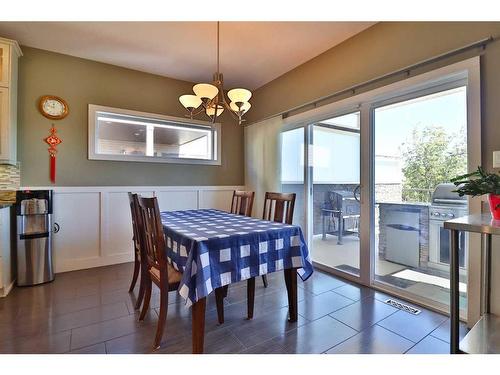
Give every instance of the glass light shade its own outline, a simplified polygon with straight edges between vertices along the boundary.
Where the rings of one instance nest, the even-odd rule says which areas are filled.
[[[194,95],[183,95],[179,97],[179,100],[183,106],[187,109],[192,108],[196,109],[197,108],[202,104],[202,101],[198,96]]]
[[[233,111],[237,112],[241,110],[244,114],[245,113],[250,109],[251,105],[249,102],[244,102],[241,107],[241,109],[233,102],[230,103],[230,107]]]
[[[228,96],[232,102],[248,102],[252,95],[252,94],[249,90],[242,88],[236,88],[229,91],[228,92]]]
[[[210,116],[213,116],[215,113],[215,107],[213,106],[206,109],[206,114]],[[217,116],[219,116],[224,111],[224,107],[222,105],[218,105]]]
[[[218,93],[218,89],[216,86],[209,84],[204,83],[200,83],[193,86],[193,90],[196,95],[200,98],[206,98],[210,100],[214,98]]]

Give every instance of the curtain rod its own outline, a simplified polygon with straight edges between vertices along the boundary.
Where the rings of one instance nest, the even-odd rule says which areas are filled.
[[[495,40],[494,36],[489,36],[480,40],[435,56],[418,62],[416,63],[385,74],[335,92],[308,102],[292,108],[267,117],[257,121],[255,123],[269,119],[273,117],[280,116],[284,118],[289,117],[290,113],[312,106],[314,109],[319,103],[350,92],[355,95],[355,91],[365,86],[371,85],[375,83],[398,75],[404,73],[410,76],[410,71],[415,69],[459,54],[474,48],[481,47],[485,49],[487,45]],[[247,126],[253,125],[252,124],[245,125]]]

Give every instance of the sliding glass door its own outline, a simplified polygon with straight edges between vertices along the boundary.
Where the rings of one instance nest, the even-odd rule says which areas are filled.
[[[324,266],[356,276],[360,275],[360,241],[359,232],[361,215],[360,196],[360,113],[357,111],[323,120],[312,125],[312,135],[309,143],[313,151],[311,155],[312,175],[312,191],[310,199],[312,210],[312,239],[311,250],[314,261]]]
[[[350,112],[283,132],[281,139],[281,186],[283,192],[292,192],[297,194],[294,215],[294,223],[302,227],[308,238],[313,261],[318,265],[333,271],[356,277],[360,276],[360,226],[361,214],[360,191],[360,111]]]
[[[295,121],[285,121],[285,129],[281,138],[281,182],[283,191],[297,193],[294,222],[302,227],[308,241],[313,262],[319,268],[426,306],[446,311],[449,304],[449,275],[450,241],[448,233],[443,227],[444,220],[480,212],[480,202],[459,197],[449,179],[475,169],[481,163],[478,61],[472,60],[403,81],[325,106],[329,110],[313,110],[310,115],[300,114]],[[469,265],[479,265],[479,252],[473,249],[473,237],[460,233],[460,302],[462,313],[478,298],[479,275],[467,272]],[[473,320],[478,311],[468,311]]]
[[[409,98],[397,98],[373,107],[374,153],[373,157],[374,173],[373,189],[374,195],[374,222],[372,227],[375,238],[373,250],[375,266],[374,281],[392,289],[397,289],[407,296],[425,299],[446,306],[449,301],[449,232],[443,228],[443,222],[452,218],[466,215],[468,211],[467,197],[459,197],[449,179],[467,172],[467,112],[466,87],[460,82],[457,87],[442,89],[437,88],[432,92],[413,95]],[[465,309],[467,292],[467,261],[468,253],[466,236],[462,233],[460,237],[460,277],[461,307]]]

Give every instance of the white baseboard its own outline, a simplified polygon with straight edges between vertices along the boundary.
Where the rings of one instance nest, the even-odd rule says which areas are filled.
[[[91,268],[123,263],[131,262],[135,259],[133,253],[131,254],[117,254],[112,256],[104,257],[95,257],[75,259],[67,259],[57,264],[57,269],[56,273],[66,272]]]

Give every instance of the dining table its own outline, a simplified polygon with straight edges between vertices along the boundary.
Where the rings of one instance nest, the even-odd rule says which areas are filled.
[[[296,322],[298,317],[297,304],[297,273],[304,282],[313,274],[313,267],[308,249],[300,226],[296,225],[268,221],[242,215],[238,215],[215,209],[198,209],[194,210],[169,211],[161,212],[161,218],[166,241],[166,251],[169,263],[183,275],[177,291],[185,302],[185,306],[192,309],[192,354],[203,353],[204,347],[205,315],[206,299],[212,292],[230,284],[283,270],[289,303],[289,321]]]

